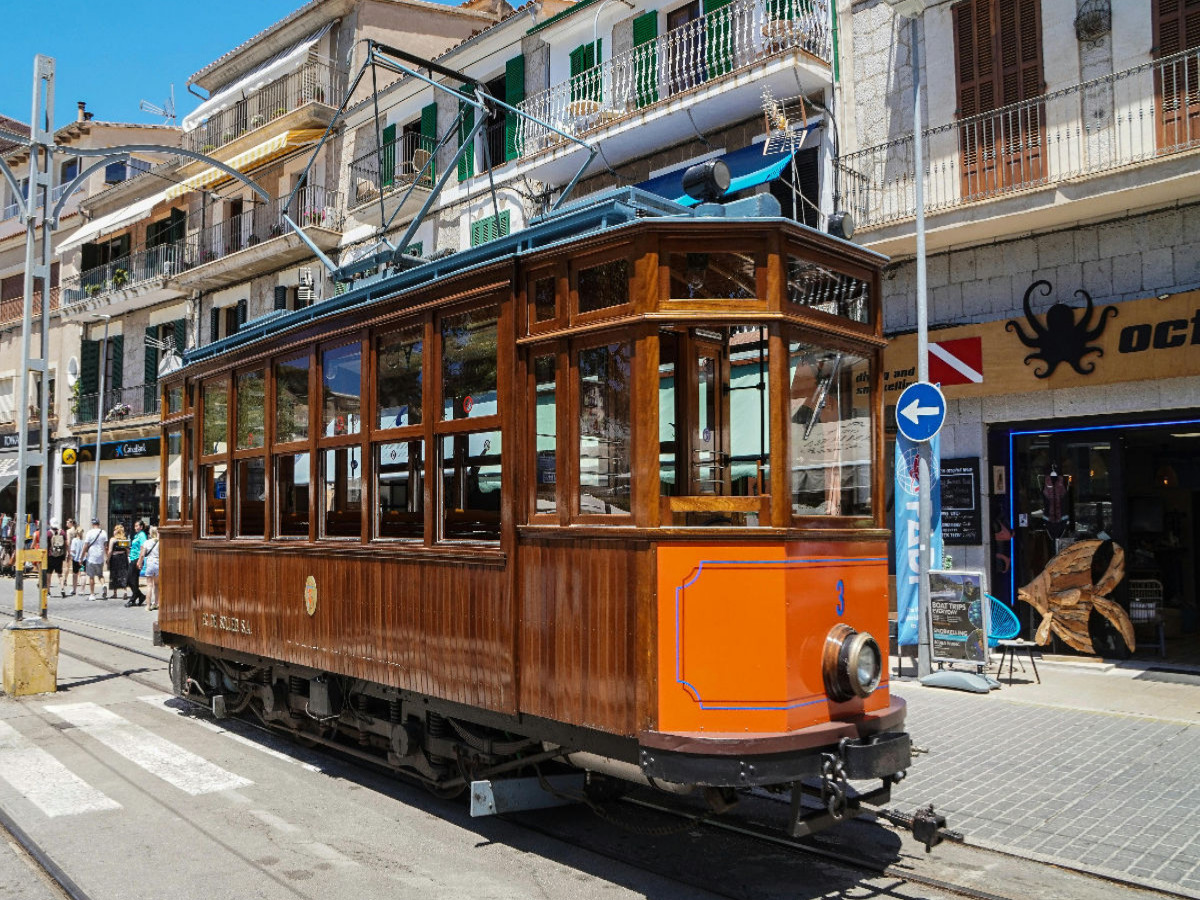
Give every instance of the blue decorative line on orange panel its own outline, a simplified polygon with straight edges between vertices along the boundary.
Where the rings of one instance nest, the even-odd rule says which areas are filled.
[[[741,566],[764,565],[782,566],[849,563],[869,563],[888,562],[886,557],[859,557],[855,558],[825,558],[762,560],[701,560],[690,580],[676,588],[675,618],[676,680],[704,710],[737,711],[781,711],[826,702],[828,698],[823,695],[810,699],[785,701],[781,704],[767,705],[726,705],[705,702],[696,688],[684,679],[682,672],[681,633],[681,610],[682,592],[697,582],[706,565],[734,565]],[[875,690],[887,688],[889,683],[882,680]]]

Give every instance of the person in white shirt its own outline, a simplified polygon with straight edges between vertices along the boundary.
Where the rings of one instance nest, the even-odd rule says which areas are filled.
[[[83,554],[85,562],[85,570],[88,580],[89,600],[94,601],[96,580],[100,579],[102,587],[106,592],[106,587],[103,583],[103,571],[107,555],[107,534],[101,527],[98,519],[93,517],[92,526],[83,538]]]
[[[84,567],[82,529],[76,528],[72,520],[68,520],[71,537],[69,553],[72,563],[72,575],[71,596],[75,595],[78,589],[79,573]]]

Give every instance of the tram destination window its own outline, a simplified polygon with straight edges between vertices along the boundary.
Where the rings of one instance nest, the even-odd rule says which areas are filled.
[[[497,369],[498,307],[490,306],[445,316],[441,319],[442,365],[442,421],[490,416],[497,414]]]
[[[323,459],[321,506],[322,514],[322,536],[332,538],[357,538],[361,537],[362,493],[363,480],[361,449],[356,446],[321,451]]]
[[[822,348],[794,340],[789,343],[789,392],[788,401],[792,507],[794,516],[871,516],[872,437],[871,432],[871,394],[872,376],[869,360],[848,352]]]
[[[228,436],[228,391],[226,382],[222,381],[204,386],[203,433],[204,443],[202,453],[206,455],[226,452]]]
[[[236,534],[240,537],[248,537],[263,538],[265,534],[266,514],[266,497],[265,460],[260,457],[237,460],[237,501]]]
[[[240,450],[261,448],[264,444],[265,406],[265,380],[263,371],[259,370],[244,373],[237,376],[235,392],[237,407],[237,434],[236,449]]]
[[[534,361],[536,404],[535,420],[536,424],[536,485],[535,514],[553,514],[557,508],[557,420],[556,361],[554,356],[538,356]]]
[[[377,505],[376,536],[384,539],[422,540],[424,536],[424,440],[416,440],[376,445],[376,499]]]
[[[311,488],[310,453],[282,454],[275,458],[274,502],[277,511],[276,534],[283,538],[307,538],[309,534],[309,501]]]
[[[502,463],[500,430],[443,436],[440,440],[443,490],[442,538],[449,541],[495,541],[499,539],[501,527]]]
[[[670,297],[678,299],[753,300],[758,299],[756,254],[750,253],[712,252],[669,253],[668,261],[670,273]]]
[[[228,471],[227,464],[201,466],[201,478],[204,489],[203,500],[202,535],[206,537],[225,537],[228,505]]]
[[[387,429],[416,425],[422,423],[423,349],[423,326],[416,326],[378,338],[377,363],[377,429]]]
[[[166,497],[166,517],[168,521],[177,521],[182,519],[183,478],[183,437],[181,431],[172,431],[167,434]]]
[[[631,429],[632,346],[628,341],[580,350],[578,356],[579,400],[579,515],[625,515],[631,512]]]
[[[789,255],[787,263],[787,300],[792,304],[865,324],[870,322],[870,292],[868,283],[851,275],[836,272],[816,262]]]
[[[361,345],[357,342],[324,351],[322,355],[322,404],[323,408],[322,433],[325,437],[354,434],[361,432]]]
[[[629,303],[629,261],[622,258],[586,268],[580,269],[577,276],[579,313],[591,312]]]
[[[309,356],[302,357],[276,363],[274,370],[275,394],[275,443],[289,443],[309,439]]]

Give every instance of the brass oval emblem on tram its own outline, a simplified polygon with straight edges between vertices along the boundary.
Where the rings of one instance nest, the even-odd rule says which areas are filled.
[[[315,577],[311,575],[307,577],[304,592],[304,598],[306,611],[309,616],[313,616],[316,610],[318,601],[318,595]]]

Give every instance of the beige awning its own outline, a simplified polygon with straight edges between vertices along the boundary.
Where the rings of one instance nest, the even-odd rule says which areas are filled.
[[[140,200],[106,215],[97,217],[74,232],[56,246],[55,253],[61,254],[85,243],[114,232],[136,222],[149,217],[154,207],[172,196],[169,190]]]
[[[318,141],[324,133],[324,129],[299,129],[284,132],[233,157],[226,163],[230,168],[243,172],[299,147]],[[172,187],[166,193],[167,199],[173,199],[191,191],[203,190],[231,177],[219,169],[210,167]]]

